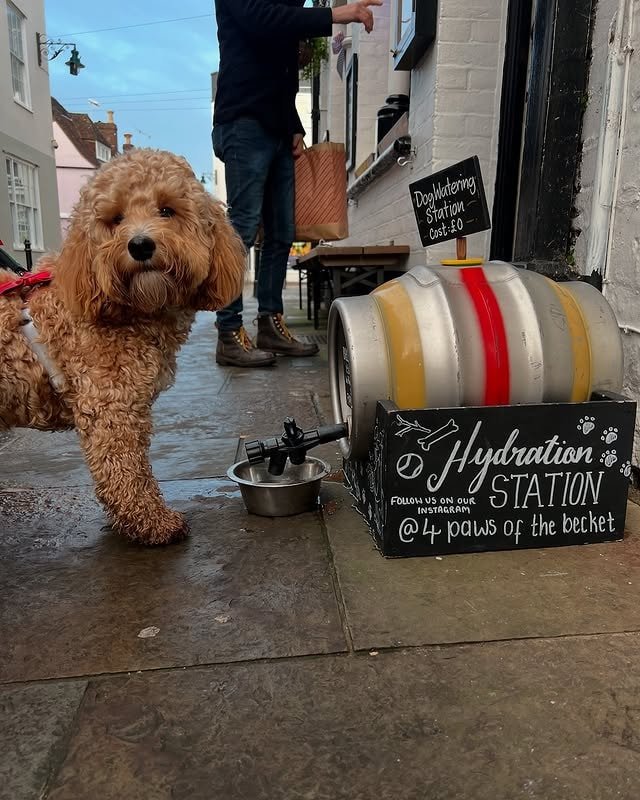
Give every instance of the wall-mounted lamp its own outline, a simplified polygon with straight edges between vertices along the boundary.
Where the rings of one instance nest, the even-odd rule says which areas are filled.
[[[36,36],[37,40],[38,60],[39,66],[43,66],[43,62],[53,60],[67,48],[72,48],[70,58],[65,64],[69,69],[71,75],[77,76],[80,69],[84,68],[77,49],[75,43],[65,43],[60,40],[51,40],[46,38],[43,34],[37,33]]]

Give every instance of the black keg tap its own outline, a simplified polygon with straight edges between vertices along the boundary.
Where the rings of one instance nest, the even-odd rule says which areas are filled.
[[[245,443],[245,448],[249,464],[257,464],[269,460],[268,473],[275,475],[281,475],[284,471],[288,458],[292,464],[299,465],[305,462],[307,451],[318,445],[347,437],[348,431],[346,423],[324,426],[303,432],[292,417],[287,417],[284,421],[284,434],[279,438],[271,438],[261,441],[257,440]]]

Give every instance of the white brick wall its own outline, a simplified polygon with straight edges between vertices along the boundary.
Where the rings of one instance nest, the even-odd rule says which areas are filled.
[[[633,5],[635,18],[632,43],[634,50],[630,63],[629,87],[626,125],[623,132],[619,189],[616,200],[611,258],[608,265],[605,295],[616,313],[619,322],[640,329],[640,47],[640,1],[636,0]],[[604,99],[606,95],[607,62],[611,27],[616,15],[618,4],[617,0],[599,0],[592,40],[593,51],[588,92],[588,101],[583,124],[583,153],[580,178],[581,191],[576,199],[576,206],[579,212],[575,224],[580,233],[576,241],[575,256],[578,268],[584,271],[588,258],[588,246],[591,224],[591,210],[597,161],[597,153]],[[624,393],[634,398],[640,398],[640,335],[636,333],[623,334],[625,357],[625,376]],[[634,464],[640,464],[640,427],[637,422],[634,452]]]
[[[424,250],[420,243],[408,189],[409,183],[472,155],[480,157],[490,211],[493,201],[497,154],[501,80],[506,27],[507,0],[440,0],[437,38],[411,76],[411,103],[409,130],[416,153],[413,165],[405,167],[395,166],[366,189],[350,209],[350,238],[344,244],[409,244],[411,248],[410,265],[435,262],[454,253],[455,244],[451,242]],[[382,78],[370,79],[382,62],[383,38],[388,35],[388,10],[381,15],[376,7],[376,39],[367,45],[360,36],[360,88],[358,164],[373,148],[376,112],[383,105],[386,86]],[[490,237],[487,233],[469,237],[469,254],[487,257]],[[331,96],[334,103],[340,94],[336,93]],[[341,101],[344,105],[344,88]]]

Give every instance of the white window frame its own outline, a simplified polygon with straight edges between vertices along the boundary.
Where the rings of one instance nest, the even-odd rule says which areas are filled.
[[[96,158],[102,162],[106,162],[111,160],[112,154],[110,148],[102,143],[96,140],[95,144],[96,148]]]
[[[393,27],[393,35],[394,43],[392,47],[394,63],[394,70],[406,71],[413,70],[425,53],[435,40],[437,28],[438,0],[392,0],[391,13],[391,23]]]
[[[392,11],[393,16],[394,34],[394,50],[398,50],[403,39],[409,35],[409,31],[414,29],[415,23],[415,14],[416,0],[392,0],[396,12]],[[412,6],[410,12],[403,7],[408,5]]]
[[[8,187],[10,213],[12,226],[13,244],[14,249],[22,250],[24,246],[24,239],[28,238],[34,251],[44,251],[44,246],[40,196],[38,167],[17,157],[5,153],[5,170]],[[27,229],[21,239],[19,220],[21,213]],[[20,181],[22,191],[20,200],[17,191],[16,181]],[[15,174],[22,172],[22,176]]]
[[[14,101],[28,110],[32,111],[30,83],[27,53],[26,26],[26,17],[17,7],[10,2],[7,2],[7,20],[9,36],[9,49],[10,71],[12,83],[12,92]],[[14,66],[16,62],[22,67],[22,75],[21,75],[24,91],[24,98],[13,89],[14,79]],[[19,29],[19,48],[21,52],[12,49],[12,14],[15,15]]]

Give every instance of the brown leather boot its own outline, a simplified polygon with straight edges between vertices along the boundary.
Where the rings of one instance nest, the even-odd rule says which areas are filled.
[[[245,329],[241,328],[233,331],[218,331],[218,342],[216,352],[216,361],[219,365],[243,367],[261,367],[272,366],[277,359],[272,352],[267,352],[254,346]]]
[[[316,355],[319,350],[318,345],[311,343],[303,343],[295,339],[288,329],[281,314],[258,317],[258,333],[256,339],[257,347],[268,350],[279,355],[298,357]]]

